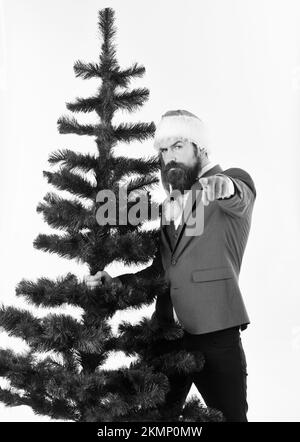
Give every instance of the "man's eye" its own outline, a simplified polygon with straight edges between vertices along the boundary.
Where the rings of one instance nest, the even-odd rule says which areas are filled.
[[[165,148],[161,148],[161,152],[165,152],[167,149]]]

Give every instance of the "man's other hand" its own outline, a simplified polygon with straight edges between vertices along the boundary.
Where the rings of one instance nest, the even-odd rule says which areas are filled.
[[[106,285],[110,285],[112,282],[114,278],[113,278],[105,271],[99,271],[94,275],[87,275],[84,277],[84,281],[87,285],[90,288],[94,288],[101,285],[105,284]]]

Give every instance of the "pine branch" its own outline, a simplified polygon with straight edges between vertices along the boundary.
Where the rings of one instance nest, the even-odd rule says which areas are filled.
[[[37,213],[42,212],[45,221],[52,227],[58,229],[65,229],[71,232],[78,232],[82,229],[90,228],[94,228],[98,225],[93,211],[84,207],[80,201],[74,200],[73,201],[62,198],[55,194],[48,192],[44,197],[45,202],[40,202],[37,207]]]
[[[125,415],[128,412],[129,406],[126,400],[122,400],[122,399],[118,393],[108,393],[98,401],[97,405],[90,407],[85,407],[83,415],[81,420],[85,422],[103,422],[122,421],[121,417]]]
[[[57,351],[61,351],[63,352],[71,348],[75,348],[80,338],[83,328],[82,324],[69,315],[60,314],[50,314],[42,319],[43,333],[38,343],[40,348],[44,351],[53,349]]]
[[[25,352],[25,354],[20,354],[14,353],[10,348],[5,350],[0,350],[0,376],[6,376],[11,385],[14,389],[35,391],[35,392],[43,390],[49,380],[56,376],[60,378],[64,371],[63,367],[47,356],[43,361],[38,361],[32,350]],[[45,397],[52,398],[43,391]]]
[[[79,60],[77,60],[74,64],[73,68],[76,77],[80,77],[84,79],[88,79],[96,77],[96,78],[100,78],[102,74],[99,64],[95,63],[85,63]]]
[[[157,248],[156,244],[157,244],[156,236],[158,232],[157,229],[150,229],[146,231],[134,231],[125,233],[121,235],[116,234],[111,236],[106,242],[107,249],[106,249],[109,254],[109,262],[112,262],[113,260],[122,261],[125,265],[140,264],[148,263],[150,259],[154,258]]]
[[[98,14],[98,28],[100,33],[100,37],[104,39],[101,47],[102,51],[100,57],[101,65],[105,72],[109,72],[114,69],[118,66],[115,56],[116,54],[115,47],[113,44],[113,39],[116,33],[116,28],[114,25],[114,10],[111,8],[105,8],[100,10]]]
[[[133,180],[128,181],[127,188],[128,193],[138,190],[142,190],[145,191],[151,186],[159,183],[159,178],[156,176],[150,175],[146,177],[144,176],[132,179]]]
[[[77,233],[70,234],[65,234],[60,236],[55,234],[48,235],[46,234],[39,234],[33,242],[33,246],[37,249],[45,251],[51,253],[56,253],[60,256],[64,258],[72,259],[76,258],[80,262],[86,262],[85,257],[85,253],[88,254],[88,242],[89,242],[87,234]]]
[[[114,10],[111,8],[104,8],[98,12],[98,28],[100,32],[100,36],[103,38],[105,43],[107,44],[112,41],[116,33],[116,29],[114,25],[115,15]]]
[[[130,142],[134,140],[143,141],[154,136],[155,132],[155,127],[154,123],[122,123],[115,127],[113,132],[115,137],[117,141]]]
[[[77,196],[89,199],[93,199],[96,193],[96,189],[90,182],[78,175],[62,167],[58,172],[43,171],[43,175],[47,178],[49,183],[61,190],[66,190]]]
[[[62,163],[60,165],[64,167],[64,169],[71,171],[73,169],[79,169],[85,172],[89,172],[98,168],[98,160],[96,157],[89,154],[82,154],[74,152],[68,149],[62,149],[51,153],[48,160],[50,164]]]
[[[129,284],[120,287],[114,280],[110,286],[100,286],[92,290],[83,282],[79,282],[75,275],[69,273],[64,277],[59,277],[54,280],[44,277],[38,278],[36,282],[24,279],[19,282],[16,288],[16,295],[24,297],[29,302],[37,306],[50,307],[55,307],[67,304],[89,309],[89,315],[94,314],[92,326],[102,327],[103,316],[112,317],[117,310],[124,310],[133,307],[141,308],[144,305],[149,305],[153,302],[154,296],[166,288],[163,281],[152,279],[138,279],[136,282],[136,288]]]
[[[114,102],[117,109],[123,109],[132,112],[136,110],[144,104],[148,100],[149,96],[149,90],[145,88],[138,88],[129,92],[115,93],[114,98]]]
[[[84,79],[96,78],[100,78],[110,80],[116,86],[122,87],[126,88],[131,80],[138,77],[140,78],[144,75],[145,71],[145,67],[135,63],[129,68],[121,70],[118,65],[116,66],[108,72],[104,70],[102,66],[96,63],[85,63],[79,60],[74,63],[73,69],[76,77],[80,77]]]
[[[66,105],[67,109],[73,112],[80,112],[89,113],[93,111],[98,110],[99,112],[103,106],[103,99],[99,96],[94,96],[96,97],[82,98],[76,98],[76,101],[72,103],[68,102]]]
[[[81,300],[82,294],[82,286],[78,281],[77,277],[73,273],[69,273],[63,277],[57,277],[55,281],[45,277],[38,278],[36,283],[29,280],[23,279],[17,284],[16,291],[16,296],[23,296],[29,302],[37,306],[52,307],[62,306],[65,303],[81,307],[83,304]]]
[[[120,180],[124,175],[135,174],[133,173],[144,175],[150,174],[158,172],[160,167],[159,162],[156,156],[152,156],[145,159],[140,158],[136,159],[120,156],[113,159],[112,168],[114,172],[114,177],[116,181]]]
[[[74,274],[70,273],[63,277],[57,277],[55,281],[44,277],[37,279],[36,283],[26,279],[22,279],[16,287],[16,295],[25,297],[27,301],[37,306],[50,307],[54,307],[61,306],[66,303],[72,305],[84,308],[89,308],[89,311],[95,311],[101,326],[103,318],[98,313],[105,311],[109,314],[113,315],[116,311],[117,301],[118,297],[122,298],[123,293],[130,290],[125,287],[121,290],[122,294],[117,292],[118,285],[113,282],[111,286],[100,286],[95,289],[91,290],[84,282],[80,282]]]
[[[54,350],[60,352],[68,352],[71,347],[76,351],[90,354],[94,353],[98,355],[103,351],[106,340],[111,338],[111,330],[104,320],[88,327],[68,315],[60,314],[50,314],[40,319],[35,318],[31,313],[25,310],[20,310],[13,307],[2,307],[0,310],[0,324],[9,335],[24,339],[35,351],[47,351]]]
[[[63,116],[57,120],[58,128],[59,133],[64,134],[90,135],[95,135],[96,137],[98,130],[99,132],[99,126],[87,125],[83,125],[79,124],[77,120],[73,117]]]
[[[127,88],[129,83],[133,78],[139,77],[142,78],[145,72],[145,67],[137,64],[138,63],[134,63],[131,67],[123,70],[117,68],[114,70],[110,71],[109,75],[109,79],[113,81],[116,85],[122,87]]]
[[[108,356],[106,349],[106,342],[110,340],[112,337],[111,327],[103,316],[101,321],[98,316],[101,316],[101,313],[97,315],[98,312],[90,309],[83,314],[82,321],[82,328],[79,340],[76,344],[76,350],[81,354],[90,355],[94,355],[99,357],[99,361],[103,362]],[[81,360],[83,368],[85,364]]]
[[[34,317],[30,312],[12,307],[5,307],[2,305],[0,309],[0,326],[7,332],[9,336],[13,336],[21,338],[27,341],[31,345],[35,345],[36,341],[36,337],[42,333],[43,329],[41,323],[39,319]]]
[[[1,390],[0,399],[9,406],[24,405],[30,406],[36,414],[44,415],[48,415],[54,418],[69,419],[75,420],[78,413],[74,396],[74,388],[70,388],[76,380],[77,374],[73,375],[69,372],[66,372],[64,367],[54,362],[51,358],[47,357],[42,361],[37,361],[31,351],[24,355],[19,355],[15,354],[10,350],[0,350],[0,373],[6,376],[13,388],[5,389]]]
[[[163,353],[167,353],[173,351],[179,351],[182,343],[183,331],[179,323],[170,324],[170,326],[164,330],[160,329],[153,332],[151,325],[151,319],[144,317],[139,323],[133,325],[126,321],[121,321],[118,328],[118,348],[120,351],[124,351],[127,356],[140,355],[142,359],[152,364],[152,359],[155,358]]]
[[[50,314],[40,319],[35,318],[30,312],[12,307],[2,307],[0,310],[0,324],[10,336],[18,337],[23,339],[36,351],[49,351],[54,349],[56,351],[65,351],[76,346],[80,339],[83,327],[80,323],[70,316],[64,315]]]
[[[163,401],[167,385],[167,378],[161,373],[158,374],[154,373],[152,368],[138,361],[131,363],[129,367],[123,367],[113,371],[108,379],[108,387],[110,392],[119,394],[121,398],[124,397],[132,410],[140,408],[148,408]],[[149,403],[147,400],[147,394],[149,398]]]
[[[137,282],[136,287],[132,284],[128,284],[120,286],[114,282],[109,286],[99,286],[93,289],[92,292],[86,295],[90,297],[89,309],[96,314],[95,323],[100,320],[100,315],[107,317],[112,317],[116,311],[125,310],[129,308],[135,308],[139,309],[145,306],[152,305],[155,295],[165,289],[165,281],[152,279],[153,280],[144,280],[140,278]]]
[[[152,360],[152,364],[157,370],[165,373],[169,375],[180,374],[188,374],[193,372],[198,369],[198,361],[195,357],[192,352],[188,352],[185,350],[175,351],[169,352]]]
[[[166,389],[166,379],[161,375],[153,374],[149,368],[139,366],[121,369],[114,371],[103,370],[102,373],[93,373],[87,374],[82,372],[78,374],[68,375],[63,366],[53,362],[50,358],[38,363],[33,359],[13,355],[11,351],[1,355],[1,361],[6,361],[6,370],[10,370],[10,377],[13,378],[12,373],[18,373],[18,382],[15,375],[16,388],[25,388],[25,381],[28,392],[22,399],[22,403],[28,402],[31,406],[34,402],[33,410],[40,414],[47,414],[51,417],[87,421],[94,421],[96,415],[98,421],[105,421],[108,416],[121,416],[129,413],[130,409],[134,409],[141,405],[141,400],[146,406],[147,394],[152,396],[151,402],[161,401],[162,393],[161,385]],[[143,380],[146,376],[145,388]]]
[[[4,389],[0,387],[0,402],[3,402],[7,407],[11,407],[24,405],[31,406],[31,402],[29,397],[23,397],[19,394],[13,391],[13,389]]]

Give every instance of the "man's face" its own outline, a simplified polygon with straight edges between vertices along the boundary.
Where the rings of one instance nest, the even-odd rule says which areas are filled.
[[[164,146],[160,149],[162,160],[162,173],[166,182],[172,185],[172,190],[176,189],[183,193],[185,190],[189,190],[197,179],[201,166],[201,162],[199,156],[196,155],[195,151],[195,147],[190,141],[181,141],[181,140],[168,146]]]

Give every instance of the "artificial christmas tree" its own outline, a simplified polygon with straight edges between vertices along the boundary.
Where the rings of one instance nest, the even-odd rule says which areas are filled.
[[[0,375],[10,381],[10,387],[0,389],[0,400],[8,406],[28,405],[37,413],[59,419],[100,422],[115,421],[168,421],[168,410],[163,410],[163,401],[168,388],[168,374],[175,371],[186,371],[202,369],[203,355],[180,350],[181,328],[177,321],[163,329],[157,324],[155,315],[150,319],[144,317],[136,326],[126,322],[120,323],[118,336],[113,334],[109,321],[118,310],[141,307],[163,299],[168,290],[168,284],[156,275],[156,260],[150,267],[131,276],[125,284],[119,284],[117,277],[111,284],[89,289],[86,284],[71,273],[53,280],[42,276],[35,282],[23,279],[17,286],[16,293],[35,305],[52,308],[68,304],[83,309],[80,321],[69,315],[53,313],[39,319],[27,311],[4,305],[0,311],[0,324],[10,335],[23,338],[31,349],[27,352],[18,355],[11,350],[0,350]],[[82,125],[75,118],[63,117],[57,121],[60,134],[88,135],[95,138],[97,155],[80,154],[68,149],[56,151],[49,156],[49,163],[60,168],[55,171],[45,171],[44,175],[55,188],[71,192],[73,198],[66,199],[50,191],[36,209],[51,227],[62,230],[63,234],[41,234],[34,240],[34,247],[87,265],[92,275],[116,260],[128,264],[145,264],[155,257],[158,249],[159,233],[158,229],[142,230],[143,224],[148,219],[143,213],[137,224],[119,222],[137,203],[142,196],[147,196],[147,208],[159,208],[150,198],[149,188],[158,182],[159,159],[155,156],[144,160],[113,156],[113,148],[117,142],[143,141],[152,137],[155,131],[155,123],[113,124],[112,120],[116,111],[122,109],[131,112],[142,106],[149,94],[147,89],[128,90],[129,81],[144,74],[145,68],[136,64],[122,71],[116,60],[113,39],[115,33],[114,12],[110,7],[99,11],[99,27],[103,40],[99,63],[84,63],[78,60],[74,66],[76,77],[101,79],[101,86],[95,97],[79,98],[73,103],[68,103],[67,108],[73,112],[96,112],[100,122],[95,125]],[[204,408],[198,399],[192,399],[186,405],[181,419],[185,421],[213,421],[222,419],[221,412]],[[116,197],[115,223],[102,223],[101,211],[106,203],[98,194],[107,189]],[[105,361],[116,350],[137,358],[130,365],[111,370],[103,368]],[[119,192],[126,179],[126,205]],[[52,353],[42,358],[38,357],[43,351]],[[117,88],[125,88],[121,93]],[[138,177],[130,178],[135,173]]]

